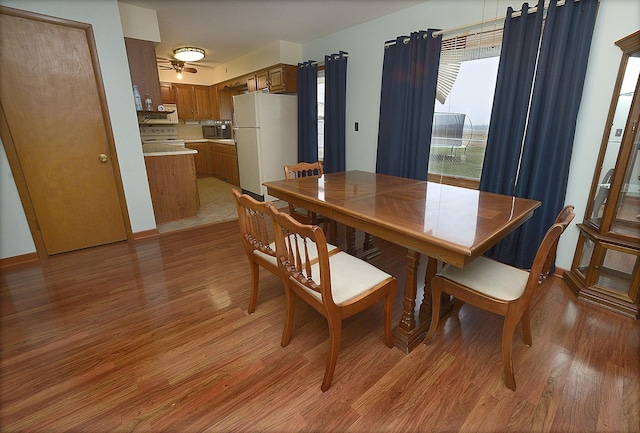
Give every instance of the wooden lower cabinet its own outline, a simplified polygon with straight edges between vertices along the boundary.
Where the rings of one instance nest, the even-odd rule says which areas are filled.
[[[210,147],[212,166],[212,175],[234,185],[239,186],[239,177],[236,146],[225,144],[214,143],[209,143]]]
[[[200,208],[200,202],[193,154],[181,155],[151,156],[144,157],[156,223],[161,223],[180,219],[195,216]]]
[[[185,147],[199,151],[194,155],[194,159],[196,174],[197,178],[203,177],[207,177],[212,175],[212,171],[210,149],[209,143],[205,141],[201,142],[186,143]]]
[[[213,176],[232,184],[239,186],[239,178],[237,154],[236,146],[232,145],[213,142],[204,141],[202,142],[194,142],[186,143],[185,147],[199,151],[194,156],[195,171],[198,178]]]

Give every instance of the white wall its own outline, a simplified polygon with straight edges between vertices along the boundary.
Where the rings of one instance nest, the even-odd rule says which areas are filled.
[[[123,35],[124,37],[159,43],[161,42],[160,33],[156,11],[124,3],[118,2],[118,6]]]
[[[134,233],[152,229],[156,227],[142,152],[132,92],[132,88],[118,7],[116,0],[103,0],[81,1],[74,0],[54,1],[30,0],[0,0],[0,5],[91,24],[93,28],[106,96],[130,219],[131,226]],[[0,258],[6,258],[35,252],[35,248],[3,147],[0,153],[0,180],[2,184],[0,192]]]
[[[431,28],[447,29],[488,20],[496,17],[496,9],[503,17],[508,5],[519,11],[522,2],[499,0],[473,1],[461,0],[432,0],[425,3],[304,44],[302,54],[303,60],[323,60],[325,55],[343,50],[349,53],[348,64],[346,122],[347,126],[346,147],[346,168],[375,171],[383,50],[384,42],[415,31]],[[566,200],[576,206],[576,222],[582,221],[614,84],[622,52],[614,45],[615,41],[640,29],[640,3],[635,0],[601,0],[592,45],[582,102],[578,118]],[[578,230],[574,223],[562,237],[558,250],[557,265],[565,269],[570,268],[578,238]],[[354,122],[359,122],[359,132],[354,131]]]

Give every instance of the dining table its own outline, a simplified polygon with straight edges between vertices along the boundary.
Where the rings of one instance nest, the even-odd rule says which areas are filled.
[[[462,268],[485,252],[531,217],[539,205],[539,201],[487,192],[439,183],[355,170],[345,172],[327,173],[319,177],[304,177],[288,180],[264,182],[268,194],[279,199],[322,215],[335,221],[406,248],[407,271],[404,288],[402,315],[398,324],[393,330],[394,344],[405,353],[409,353],[422,342],[429,326],[431,309],[430,280],[443,263]],[[428,258],[425,273],[423,298],[420,306],[416,308],[418,289],[418,270],[421,254]],[[443,315],[453,306],[453,299],[443,299]]]

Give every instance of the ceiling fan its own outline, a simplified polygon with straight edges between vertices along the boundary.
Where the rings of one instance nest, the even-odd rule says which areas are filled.
[[[186,62],[175,59],[166,59],[157,57],[158,69],[169,70],[175,70],[178,75],[178,78],[181,78],[181,74],[184,72],[191,73],[197,73],[197,69],[193,67],[187,66]]]

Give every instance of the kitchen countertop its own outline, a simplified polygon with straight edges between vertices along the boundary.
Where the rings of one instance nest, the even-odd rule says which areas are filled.
[[[228,145],[235,145],[235,141],[232,139],[207,139],[203,138],[201,139],[188,139],[182,140],[186,143],[194,143],[207,142],[211,142],[223,144]]]
[[[147,143],[142,145],[143,151],[143,156],[156,156],[179,155],[194,154],[198,153],[197,150],[187,148],[182,146],[178,146],[169,144],[155,144]]]

